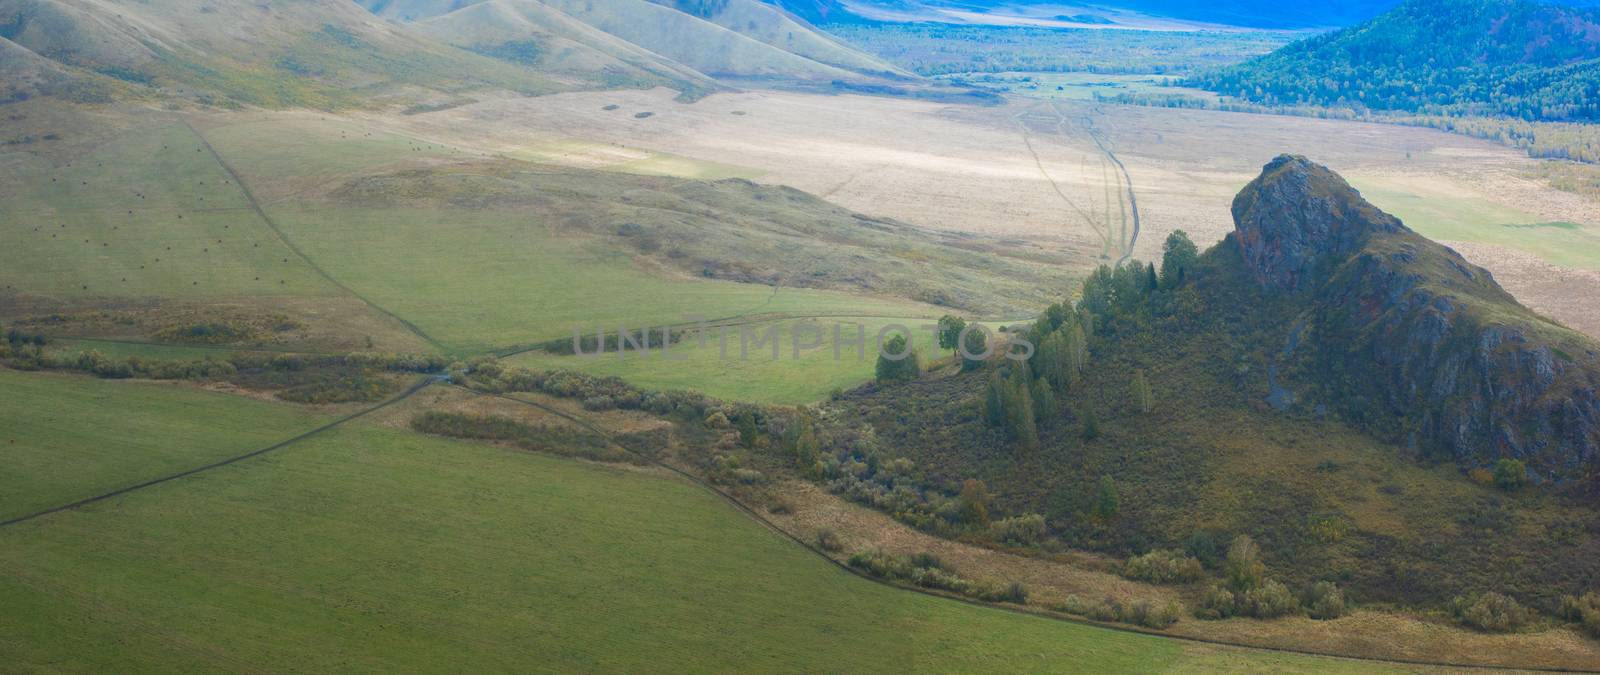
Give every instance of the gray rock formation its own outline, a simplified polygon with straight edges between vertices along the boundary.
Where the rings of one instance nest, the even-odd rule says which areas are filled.
[[[1570,480],[1594,476],[1600,455],[1600,344],[1531,312],[1504,291],[1487,271],[1471,264],[1453,250],[1414,234],[1397,219],[1369,204],[1337,174],[1300,156],[1279,156],[1234,200],[1237,240],[1251,275],[1267,290],[1303,298],[1310,323],[1309,350],[1303,350],[1312,389],[1353,422],[1430,455],[1448,457],[1467,466],[1485,466],[1505,456],[1524,460],[1535,479]]]

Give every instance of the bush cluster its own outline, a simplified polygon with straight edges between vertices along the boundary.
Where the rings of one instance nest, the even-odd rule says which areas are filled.
[[[1138,599],[1126,603],[1109,597],[1096,601],[1087,601],[1075,595],[1069,595],[1063,602],[1053,607],[1055,611],[1105,622],[1118,622],[1158,629],[1164,629],[1179,621],[1186,614],[1182,604],[1175,600],[1159,601],[1147,599]]]
[[[1043,540],[1047,532],[1046,522],[1043,516],[1035,513],[1006,518],[990,524],[989,536],[998,542],[1020,546],[1032,546]]]
[[[1600,593],[1590,592],[1580,596],[1564,596],[1561,599],[1559,615],[1562,619],[1579,624],[1589,635],[1600,638]]]
[[[1317,582],[1306,590],[1303,598],[1297,596],[1283,583],[1267,578],[1265,567],[1259,557],[1259,547],[1245,534],[1234,539],[1223,562],[1225,581],[1210,588],[1202,598],[1197,617],[1209,619],[1219,619],[1239,616],[1265,619],[1297,614],[1304,609],[1312,618],[1329,619],[1344,615],[1346,605],[1343,593],[1331,582]]]
[[[932,554],[924,553],[908,556],[890,553],[877,549],[857,551],[848,561],[849,565],[874,577],[908,584],[920,587],[947,591],[986,601],[1026,604],[1029,592],[1021,583],[999,584],[977,582],[963,578]]]
[[[1493,592],[1487,592],[1473,597],[1456,597],[1452,603],[1452,609],[1455,616],[1462,624],[1487,632],[1513,632],[1525,626],[1533,620],[1533,613],[1509,596]]]
[[[1198,559],[1177,551],[1165,550],[1158,550],[1129,558],[1123,566],[1122,575],[1130,579],[1159,584],[1177,584],[1190,582],[1200,579],[1204,574],[1203,566]]]

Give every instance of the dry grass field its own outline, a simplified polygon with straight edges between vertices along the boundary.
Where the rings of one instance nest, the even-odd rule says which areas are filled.
[[[1020,99],[992,108],[870,97],[767,92],[721,93],[692,104],[675,102],[670,91],[559,94],[535,99],[495,99],[429,114],[370,120],[408,135],[479,151],[591,167],[674,172],[693,177],[743,176],[802,189],[854,210],[933,228],[1048,242],[1088,259],[1118,256],[1131,234],[1122,233],[1131,216],[1124,185],[1094,137],[1125,164],[1136,195],[1141,226],[1132,254],[1143,259],[1157,258],[1165,235],[1180,228],[1205,245],[1233,228],[1229,209],[1233,195],[1273,156],[1285,152],[1303,154],[1347,174],[1382,207],[1395,211],[1420,231],[1470,252],[1531,306],[1590,334],[1600,334],[1596,310],[1600,289],[1594,278],[1580,273],[1563,279],[1564,301],[1556,302],[1549,290],[1549,276],[1503,253],[1525,253],[1560,270],[1576,270],[1599,258],[1600,203],[1526,177],[1534,161],[1497,144],[1426,129],[1292,117]],[[1525,226],[1569,222],[1576,227],[1554,232]]]

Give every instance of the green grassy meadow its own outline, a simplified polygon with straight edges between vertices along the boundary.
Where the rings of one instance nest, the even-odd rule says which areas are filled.
[[[82,499],[263,447],[324,424],[328,417],[288,405],[260,403],[234,396],[171,385],[101,381],[85,377],[30,374],[0,369],[0,464],[0,519],[18,516]]]
[[[505,363],[540,370],[570,369],[598,375],[615,375],[647,390],[692,390],[729,400],[798,405],[824,399],[834,389],[848,389],[873,378],[879,330],[894,323],[910,328],[922,361],[942,357],[931,333],[920,326],[936,323],[933,319],[839,318],[791,319],[708,329],[704,346],[693,331],[664,355],[658,350],[645,357],[633,351],[620,355],[614,351],[595,357],[560,356],[542,352],[530,352],[507,359]],[[779,350],[775,359],[769,343],[757,347],[773,328],[777,330]],[[860,329],[866,331],[864,354],[851,344]],[[835,326],[840,330],[839,358],[834,358]],[[803,348],[797,354],[794,347],[797,337]]]
[[[289,663],[306,670],[507,671],[939,671],[1164,672],[1237,669],[1318,672],[1328,669],[1372,672],[1371,664],[1212,648],[1029,617],[886,588],[847,574],[763,529],[700,487],[658,475],[428,437],[357,422],[273,453],[94,504],[0,529],[0,643],[9,669],[138,672],[251,668]],[[7,387],[28,387],[35,405],[58,409],[96,398],[109,415],[93,422],[132,459],[127,472],[167,470],[136,451],[155,444],[186,448],[215,441],[215,418],[172,403],[125,414],[154,397],[145,385],[10,374]],[[254,421],[250,432],[230,430],[229,437],[294,431],[273,416],[276,405],[225,398],[227,411]],[[27,433],[84,445],[83,418],[38,414]],[[206,436],[173,438],[173,430],[209,416]]]
[[[1449,186],[1431,182],[1410,181],[1393,177],[1352,177],[1351,181],[1372,203],[1402,219],[1405,224],[1431,240],[1460,241],[1506,246],[1531,253],[1557,266],[1581,269],[1600,269],[1600,229],[1575,223],[1547,222],[1532,214],[1494,203],[1477,195],[1461,194]]]
[[[281,243],[248,207],[243,194],[191,131],[169,118],[116,136],[71,160],[0,162],[0,196],[0,229],[14,245],[0,246],[0,281],[6,288],[67,298],[148,297],[183,299],[228,297],[323,296],[339,292]]]
[[[925,316],[930,309],[916,303],[821,290],[785,288],[655,273],[639,268],[628,254],[580,236],[564,235],[536,213],[491,210],[343,209],[336,211],[280,207],[273,214],[293,239],[331,274],[383,306],[413,322],[453,351],[474,352],[571,336],[576,328],[592,332],[598,324],[614,330],[620,322],[632,328],[684,323],[696,315],[711,319],[775,312]]]

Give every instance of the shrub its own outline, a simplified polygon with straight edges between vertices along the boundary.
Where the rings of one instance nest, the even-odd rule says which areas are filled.
[[[1238,613],[1238,600],[1233,592],[1221,585],[1215,585],[1202,597],[1200,609],[1196,616],[1205,619],[1222,619],[1234,616]]]
[[[995,540],[1010,544],[1026,546],[1034,545],[1044,538],[1046,531],[1045,518],[1039,514],[1026,514],[1024,515],[1007,518],[991,523],[989,533]]]
[[[982,585],[973,592],[974,597],[991,602],[1003,602],[1022,605],[1026,604],[1029,593],[1025,586],[1018,582],[1012,582],[1004,586],[992,585]]]
[[[1183,612],[1181,604],[1174,600],[1161,603],[1146,599],[1140,599],[1128,604],[1122,614],[1122,621],[1150,628],[1163,629],[1177,622],[1180,618]]]
[[[823,529],[817,533],[817,545],[825,551],[832,552],[838,552],[843,550],[843,543],[835,532],[831,529]],[[853,564],[854,558],[851,559]]]
[[[1122,575],[1130,579],[1160,584],[1185,583],[1199,579],[1204,574],[1202,565],[1197,559],[1176,551],[1159,550],[1129,558],[1122,568]]]
[[[1314,619],[1326,620],[1338,618],[1345,613],[1346,605],[1343,593],[1334,583],[1327,581],[1318,581],[1309,588],[1303,603],[1310,617]]]
[[[1197,559],[1207,568],[1214,568],[1220,563],[1223,553],[1215,537],[1212,533],[1204,531],[1195,531],[1184,541],[1184,550],[1186,554]]]
[[[1570,596],[1562,596],[1559,616],[1568,621],[1579,624],[1584,630],[1592,636],[1600,638],[1600,594],[1591,591],[1580,597]]]
[[[1453,610],[1459,621],[1465,625],[1487,632],[1512,632],[1524,626],[1532,620],[1532,613],[1509,596],[1493,592],[1487,592],[1472,598],[1458,597],[1453,601]]]
[[[1283,616],[1297,612],[1299,608],[1298,600],[1284,584],[1276,581],[1268,580],[1258,587],[1247,590],[1238,596],[1238,614],[1264,619]]]
[[[1518,490],[1526,483],[1527,477],[1525,464],[1521,461],[1509,458],[1504,458],[1495,463],[1493,473],[1494,483],[1497,488],[1508,492]]]

